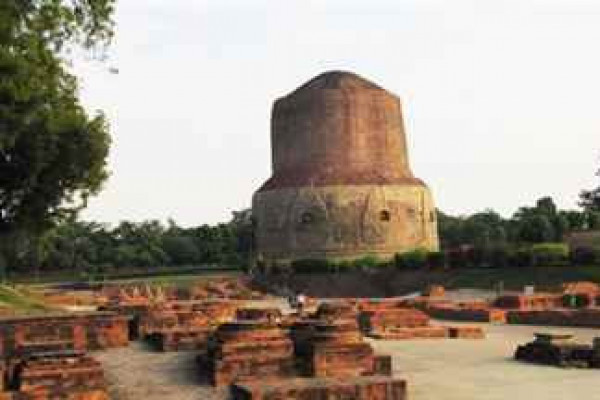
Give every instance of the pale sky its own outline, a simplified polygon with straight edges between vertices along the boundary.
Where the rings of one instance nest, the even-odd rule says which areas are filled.
[[[600,51],[600,1],[562,0],[455,0],[441,1],[411,0],[119,0],[116,37],[108,63],[79,62],[75,71],[82,77],[82,96],[89,109],[104,109],[111,123],[113,142],[109,163],[112,174],[102,193],[92,201],[82,217],[105,222],[171,218],[185,226],[228,221],[231,211],[251,206],[251,195],[270,174],[270,114],[273,101],[321,72],[334,69],[350,70],[388,89],[402,98],[412,170],[431,187],[437,206],[447,213],[466,214],[492,207],[507,217],[518,207],[550,194],[562,208],[574,208],[579,190],[598,184],[593,172],[600,161]],[[118,76],[108,73],[110,65],[119,68]]]

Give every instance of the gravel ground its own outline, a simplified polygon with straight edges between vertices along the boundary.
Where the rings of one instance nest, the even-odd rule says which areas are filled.
[[[573,332],[581,342],[590,342],[594,336],[600,336],[600,330],[498,325],[484,325],[489,336],[484,340],[371,341],[379,354],[393,354],[395,374],[408,380],[410,400],[564,400],[582,398],[589,400],[600,400],[600,391],[597,387],[600,377],[600,370],[568,369],[524,364],[512,360],[512,355],[517,345],[532,340],[534,332]],[[207,385],[199,376],[196,370],[193,353],[155,353],[140,343],[132,343],[130,347],[97,353],[96,357],[104,364],[114,400],[227,400],[227,390],[216,390]]]

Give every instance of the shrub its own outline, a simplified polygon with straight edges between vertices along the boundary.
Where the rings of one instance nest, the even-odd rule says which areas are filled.
[[[475,252],[472,245],[465,245],[449,250],[446,254],[446,258],[447,264],[452,268],[466,268],[474,266],[474,254]]]
[[[329,272],[334,269],[335,265],[330,261],[326,259],[300,259],[292,261],[291,266],[294,273],[301,274],[318,273]]]
[[[411,251],[400,254],[396,254],[394,258],[394,262],[397,268],[405,268],[416,269],[423,268],[427,265],[428,253],[425,249],[416,249]]]
[[[443,252],[438,252],[440,251],[436,252],[432,252],[428,253],[427,258],[427,265],[431,268],[442,268],[446,266],[446,254]]]
[[[380,266],[383,262],[376,257],[371,255],[368,256],[362,257],[352,261],[352,264],[355,268],[360,269],[368,269]]]
[[[508,266],[510,261],[511,256],[511,252],[508,246],[503,245],[499,245],[491,248],[489,255],[490,261],[491,266],[498,268],[504,268]]]
[[[571,308],[585,308],[590,306],[591,300],[587,295],[583,294],[566,294],[562,296],[562,302],[563,306]]]
[[[353,271],[368,271],[389,266],[391,262],[382,260],[373,255],[369,255],[353,260],[345,260],[335,261],[324,259],[302,259],[294,260],[291,264],[291,268],[293,272],[299,274],[322,273],[350,272]]]
[[[486,246],[478,246],[473,248],[472,253],[471,262],[470,264],[474,267],[492,267],[491,262],[490,249]]]
[[[533,266],[533,255],[530,247],[522,247],[524,248],[519,248],[512,254],[511,259],[511,263],[518,267],[528,267]]]
[[[593,264],[598,261],[600,261],[600,252],[596,249],[592,247],[585,246],[578,247],[570,253],[570,259],[572,264],[577,265],[588,265]]]
[[[567,245],[563,243],[539,243],[531,246],[532,264],[536,266],[562,266],[567,265],[569,253],[569,250]]]

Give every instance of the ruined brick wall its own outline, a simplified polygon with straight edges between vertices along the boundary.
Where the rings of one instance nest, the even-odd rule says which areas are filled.
[[[95,350],[125,346],[129,345],[127,318],[111,313],[90,313],[88,314],[73,314],[32,316],[4,318],[0,319],[0,356],[5,357],[23,356],[39,352],[71,350]]]
[[[432,250],[438,249],[438,242],[435,209],[430,191],[422,181],[414,177],[409,166],[400,101],[397,97],[356,75],[342,72],[331,72],[320,75],[291,94],[278,100],[274,105],[272,124],[273,175],[256,193],[253,199],[253,215],[255,219],[257,255],[265,261],[284,262],[301,258],[355,258],[367,255],[377,255],[386,259],[397,253],[420,247]]]

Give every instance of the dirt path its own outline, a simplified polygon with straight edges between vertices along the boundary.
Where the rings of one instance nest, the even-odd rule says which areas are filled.
[[[210,386],[199,376],[195,362],[193,352],[181,352],[163,353],[153,351],[140,342],[132,342],[128,348],[115,349],[105,352],[99,352],[94,355],[104,366],[110,386],[111,394],[111,399],[118,400],[225,400],[227,396],[227,390],[217,390]]]

